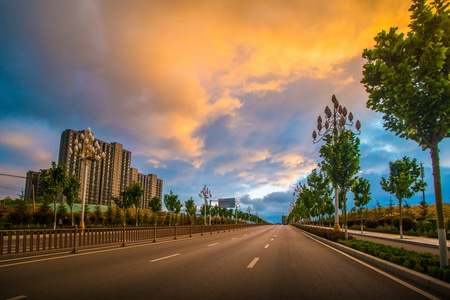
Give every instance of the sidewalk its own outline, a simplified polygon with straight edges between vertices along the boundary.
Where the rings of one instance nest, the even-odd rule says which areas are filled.
[[[399,234],[395,234],[383,233],[368,231],[363,231],[363,233],[359,230],[348,230],[348,233],[355,236],[365,236],[383,239],[392,240],[397,242],[414,244],[428,247],[439,248],[439,242],[437,238],[429,238],[421,236],[415,236],[403,235],[403,239],[401,239]],[[447,240],[447,249],[450,250],[450,246]]]

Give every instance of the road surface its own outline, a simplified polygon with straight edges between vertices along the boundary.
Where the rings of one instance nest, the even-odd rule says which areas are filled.
[[[13,259],[0,260],[0,299],[198,299],[431,299],[432,295],[360,262],[303,234],[293,226],[275,226],[263,226],[235,231],[208,234],[191,238],[182,238],[151,243],[130,244],[125,247],[114,246],[80,251],[76,254],[58,253]]]

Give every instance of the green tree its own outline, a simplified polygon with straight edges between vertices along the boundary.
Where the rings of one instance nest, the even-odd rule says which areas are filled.
[[[402,221],[402,200],[411,198],[414,194],[422,189],[425,184],[421,179],[419,179],[421,171],[415,159],[410,160],[408,157],[403,157],[402,160],[397,160],[393,162],[389,162],[390,173],[388,179],[382,178],[380,184],[383,190],[393,195],[397,198],[399,205],[400,221],[399,225],[400,231],[400,238],[403,238]]]
[[[138,226],[138,210],[140,206],[143,194],[144,194],[144,190],[141,186],[139,182],[135,181],[133,181],[125,190],[124,192],[127,196],[128,200],[130,201],[131,205],[134,205],[136,212],[136,226]]]
[[[114,213],[113,208],[112,206],[108,206],[105,214],[108,224],[111,225],[114,223]]]
[[[154,196],[149,202],[148,205],[151,210],[155,213],[157,213],[161,212],[162,208],[162,205],[160,200],[159,197]]]
[[[98,204],[96,204],[94,210],[94,215],[96,224],[102,224],[103,220],[103,212],[100,205]]]
[[[333,141],[331,137],[327,138],[327,143],[320,148],[320,156],[323,160],[320,165],[322,169],[328,176],[333,183],[337,185],[342,196],[343,209],[345,233],[345,238],[348,239],[346,199],[346,192],[350,189],[354,176],[359,170],[360,153],[359,150],[359,140],[351,130],[343,130]]]
[[[54,221],[54,229],[56,229],[56,218],[57,212],[56,205],[57,199],[63,192],[66,182],[67,178],[66,173],[66,168],[64,164],[57,164],[53,161],[51,169],[41,170],[41,177],[42,175],[41,183],[41,187],[44,193],[50,197],[53,201]]]
[[[366,106],[383,114],[384,127],[402,138],[413,140],[419,144],[423,150],[429,149],[431,156],[438,229],[441,268],[448,265],[448,256],[442,194],[439,154],[439,143],[450,136],[450,107],[449,103],[450,95],[450,17],[449,2],[445,0],[436,0],[427,5],[427,0],[414,0],[410,9],[411,13],[410,31],[406,34],[397,32],[397,27],[392,27],[388,33],[384,30],[375,37],[376,44],[374,49],[365,49],[362,56],[368,60],[364,67],[362,82],[370,96]]]
[[[64,217],[67,213],[67,208],[65,204],[61,202],[60,202],[57,207],[57,215],[60,217]]]
[[[174,194],[172,190],[170,190],[169,194],[165,194],[164,197],[164,202],[165,206],[169,212],[171,216],[170,220],[171,219],[172,219],[173,214],[176,210],[177,209],[179,200],[178,199],[178,195]]]
[[[181,210],[182,206],[181,202],[178,198],[176,202],[175,201],[174,212],[176,216],[176,224],[178,224],[178,220],[179,214]]]
[[[123,224],[124,228],[126,225],[128,209],[129,208],[133,205],[133,203],[129,196],[127,192],[127,190],[125,190],[121,192],[121,197],[112,197],[112,199],[119,209],[120,208],[123,212],[124,220]]]
[[[191,196],[191,198],[189,200],[185,201],[185,206],[187,214],[190,216],[190,221],[192,225],[193,221],[193,217],[195,216],[197,209],[197,208],[194,201]]]
[[[15,202],[14,213],[16,214],[17,218],[20,223],[20,226],[22,226],[24,221],[25,221],[29,220],[30,216],[29,209],[28,205],[25,200],[24,200],[20,198],[14,201]]]
[[[424,197],[419,204],[419,209],[420,207],[419,214],[422,219],[426,219],[428,216],[428,205],[425,200]]]
[[[68,176],[66,184],[64,188],[63,193],[66,198],[66,201],[70,209],[71,215],[71,220],[72,226],[74,226],[74,222],[73,207],[74,203],[78,202],[78,194],[80,186],[80,184],[79,180],[77,176],[73,174],[72,174]]]
[[[370,202],[371,198],[370,186],[370,182],[366,179],[361,177],[356,177],[353,182],[352,187],[351,185],[351,190],[354,195],[354,205],[359,208],[359,212],[361,220],[361,234],[363,231],[363,216],[362,212],[364,207],[365,206]]]
[[[309,189],[311,193],[310,196],[313,201],[315,201],[315,205],[319,219],[319,224],[322,217],[325,212],[327,203],[332,202],[331,195],[332,191],[330,187],[330,183],[328,179],[323,172],[318,172],[317,168],[312,170],[311,174],[307,178],[307,182]]]
[[[302,209],[297,210],[302,213],[301,214],[302,219],[307,221],[305,222],[309,223],[311,221],[311,217],[313,213],[313,209],[315,204],[315,200],[312,195],[312,191],[306,185],[302,185],[301,190],[296,201],[296,206],[297,206]]]
[[[375,215],[377,218],[381,218],[382,214],[382,208],[381,204],[377,198],[375,205],[374,210],[375,208]]]

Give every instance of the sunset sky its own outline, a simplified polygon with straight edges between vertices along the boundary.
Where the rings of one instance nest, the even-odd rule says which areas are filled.
[[[304,181],[320,161],[319,150],[322,143],[313,144],[311,133],[315,129],[317,118],[331,102],[332,94],[361,122],[361,176],[369,179],[372,186],[372,200],[368,207],[374,207],[376,200],[387,206],[390,195],[380,189],[380,178],[389,176],[388,162],[408,156],[424,163],[427,183],[426,202],[434,203],[430,154],[412,141],[406,141],[383,129],[381,116],[365,107],[368,96],[361,83],[364,49],[375,46],[374,36],[382,30],[397,27],[405,33],[408,29],[411,0],[340,0],[254,1],[250,0],[118,1],[38,1],[1,1],[0,9],[0,173],[25,176],[27,171],[49,168],[58,158],[60,135],[66,129],[80,130],[90,127],[98,139],[107,142],[119,142],[132,153],[132,166],[145,174],[154,173],[164,180],[164,195],[172,190],[183,203],[191,197],[200,205],[199,192],[206,183],[214,198],[238,197],[244,212],[248,207],[270,221],[279,223],[282,214],[288,213],[294,185]],[[443,202],[450,202],[450,159],[449,140],[440,144]],[[0,176],[0,197],[16,197],[24,187],[24,179]],[[420,203],[420,194],[406,201],[411,204]],[[353,196],[349,194],[349,207],[353,205]]]

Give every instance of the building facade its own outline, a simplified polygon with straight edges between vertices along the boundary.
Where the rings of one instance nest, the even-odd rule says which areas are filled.
[[[155,174],[144,175],[139,173],[137,169],[131,167],[131,161],[132,155],[131,151],[124,149],[122,144],[117,142],[109,143],[96,139],[106,157],[99,161],[92,160],[85,163],[77,156],[68,149],[73,149],[76,138],[79,140],[82,133],[86,136],[86,130],[78,131],[67,129],[61,135],[58,163],[66,165],[68,174],[74,174],[78,177],[80,184],[79,198],[81,199],[85,172],[87,166],[86,189],[86,202],[90,204],[113,205],[112,197],[120,197],[120,193],[134,181],[138,181],[144,190],[144,194],[141,207],[147,209],[149,200],[156,196],[162,201],[162,196],[163,180],[157,178]]]
[[[141,208],[148,208],[148,204],[153,197],[158,197],[162,203],[162,197],[163,181],[162,179],[158,179],[156,174],[149,174],[147,175],[139,173],[137,168],[131,168],[131,181],[135,181],[139,182],[144,191],[141,202]]]
[[[25,196],[24,194],[25,199],[33,200],[31,202],[35,203],[37,197],[43,196],[43,191],[42,191],[40,183],[41,179],[41,172],[29,171],[27,173],[25,184]]]

